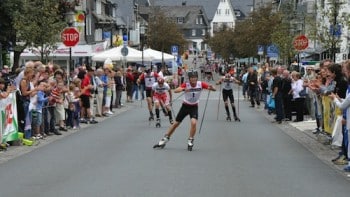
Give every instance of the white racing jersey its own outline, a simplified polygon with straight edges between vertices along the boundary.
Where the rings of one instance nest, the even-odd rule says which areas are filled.
[[[199,103],[199,99],[201,94],[201,92],[203,88],[207,89],[208,87],[207,83],[205,86],[207,87],[203,87],[203,82],[199,81],[197,81],[197,83],[195,87],[194,86],[193,88],[189,82],[185,83],[185,89],[190,91],[186,92],[185,91],[183,103],[190,105],[197,105]]]
[[[223,77],[221,81],[223,91],[224,90],[232,90],[233,88],[234,82],[234,78],[232,77],[229,78]]]
[[[147,73],[144,73],[145,86],[147,89],[151,89],[153,85],[156,81],[156,77],[154,76],[154,72],[152,72],[148,75]]]
[[[170,89],[170,87],[165,81],[164,84],[161,86],[160,87],[158,83],[154,83],[152,87],[152,91],[153,90],[155,94],[166,94],[166,91],[167,93]]]

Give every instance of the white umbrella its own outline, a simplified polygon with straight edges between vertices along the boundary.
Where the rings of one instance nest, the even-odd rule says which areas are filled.
[[[169,61],[174,60],[174,56],[170,54],[159,51],[149,48],[144,50],[144,56],[145,54],[153,57],[152,62],[162,61],[163,57],[164,59],[164,61]]]
[[[108,58],[109,58],[113,61],[119,61],[123,60],[124,57],[121,52],[123,46],[119,46],[96,54],[92,56],[92,60],[95,61],[99,62],[103,62]],[[128,53],[125,57],[126,61],[136,62],[138,61],[142,61],[142,52],[138,50],[134,49],[130,47],[127,47],[128,51]],[[153,57],[147,54],[143,54],[143,60],[146,61],[152,61]]]

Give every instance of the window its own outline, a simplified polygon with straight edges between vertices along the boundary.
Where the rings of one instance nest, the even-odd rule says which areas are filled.
[[[192,29],[192,36],[196,36],[196,30],[194,29]]]
[[[221,0],[221,2],[226,2],[226,0]]]
[[[196,24],[199,24],[199,18],[196,18]]]
[[[96,14],[102,14],[102,4],[101,0],[97,0],[96,3]]]
[[[230,10],[228,9],[225,10],[225,15],[230,15]]]
[[[219,15],[221,15],[221,10],[219,8],[217,11],[218,16]]]
[[[178,25],[179,24],[183,24],[184,22],[184,18],[182,17],[178,17],[177,20]]]
[[[206,34],[206,30],[204,29],[202,29],[202,36],[205,36]]]
[[[199,23],[202,24],[203,24],[203,18],[201,16],[199,19]]]

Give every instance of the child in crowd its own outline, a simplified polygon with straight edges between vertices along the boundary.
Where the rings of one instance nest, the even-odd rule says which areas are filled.
[[[48,100],[48,97],[45,97],[45,94],[43,90],[45,89],[46,83],[42,82],[39,82],[37,89],[38,90],[36,95],[31,98],[35,99],[35,101],[33,103],[33,107],[31,111],[32,126],[33,134],[34,132],[33,139],[42,139],[47,136],[46,135],[45,133],[40,131],[41,129],[43,115],[42,117],[42,111],[43,107]]]
[[[68,92],[65,93],[64,106],[67,115],[66,122],[66,126],[70,128],[74,128],[73,117],[73,115],[75,111],[75,107],[74,100],[75,100],[74,95],[74,90],[76,86],[73,84],[71,84],[70,83]]]

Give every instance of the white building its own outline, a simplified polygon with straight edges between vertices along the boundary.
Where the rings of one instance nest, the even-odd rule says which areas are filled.
[[[213,36],[215,32],[219,31],[221,28],[225,26],[233,29],[235,26],[236,17],[235,14],[232,4],[230,0],[220,0],[216,11],[212,21],[211,22],[211,30],[210,35]]]

